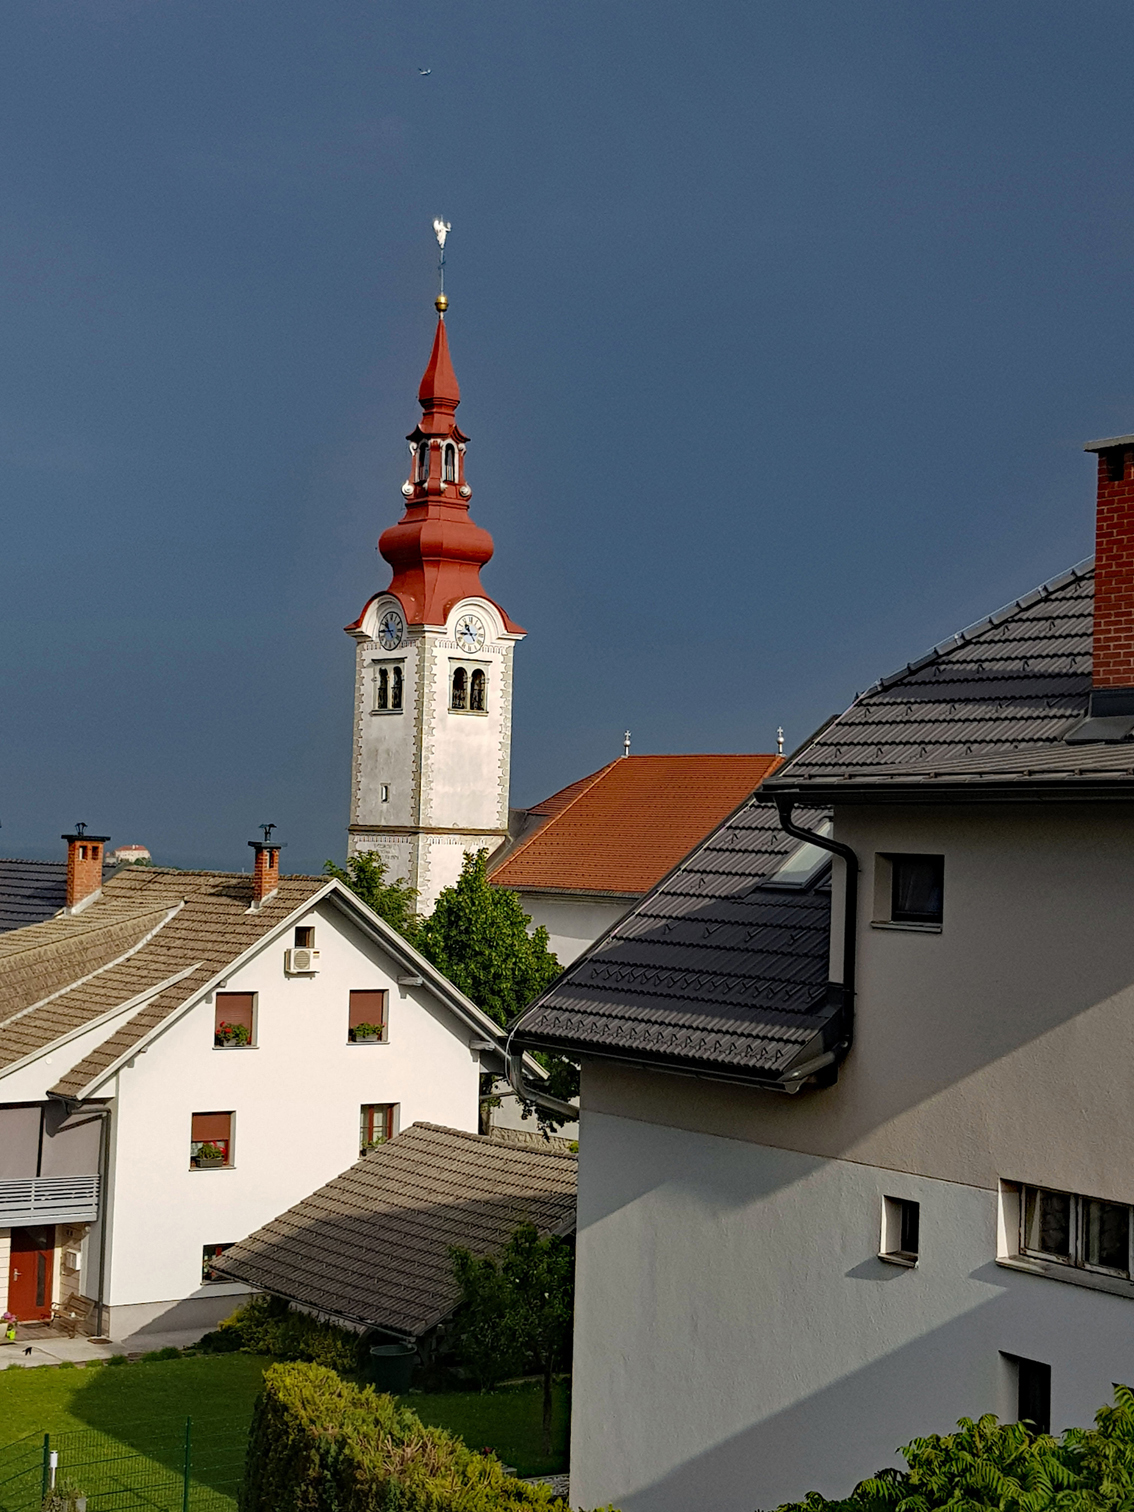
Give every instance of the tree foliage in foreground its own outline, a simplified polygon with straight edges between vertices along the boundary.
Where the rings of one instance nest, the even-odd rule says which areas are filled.
[[[516,1229],[498,1261],[492,1256],[477,1257],[463,1247],[449,1250],[463,1300],[453,1328],[457,1355],[482,1391],[534,1365],[543,1380],[543,1445],[545,1454],[550,1453],[553,1375],[569,1358],[573,1314],[574,1256],[570,1244],[555,1235],[541,1239],[534,1225],[525,1222]]]
[[[324,864],[323,873],[342,882],[358,896],[376,913],[412,943],[416,944],[419,923],[415,910],[418,891],[407,884],[403,878],[386,882],[387,865],[376,852],[367,852],[349,857],[345,869],[329,859]]]
[[[458,881],[441,892],[431,915],[421,922],[417,948],[465,994],[500,1025],[505,1026],[557,977],[560,967],[549,947],[549,935],[543,925],[529,932],[531,922],[515,892],[489,885],[487,868],[488,850],[466,853]]]
[[[1116,1385],[1114,1405],[1100,1408],[1093,1429],[1069,1428],[1060,1437],[1032,1432],[1024,1423],[1002,1424],[992,1415],[959,1421],[957,1434],[918,1438],[901,1450],[909,1469],[889,1468],[858,1484],[848,1498],[829,1500],[813,1492],[800,1502],[786,1504],[779,1512],[955,1512],[1130,1512],[1134,1507],[1134,1394],[1128,1386]]]

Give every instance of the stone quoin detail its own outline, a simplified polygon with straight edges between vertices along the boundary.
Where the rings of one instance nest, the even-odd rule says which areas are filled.
[[[393,572],[386,590],[373,596],[348,631],[357,641],[349,854],[376,852],[387,865],[389,880],[401,878],[418,890],[418,910],[429,913],[441,889],[457,880],[465,852],[486,848],[492,852],[507,838],[513,647],[525,633],[485,591],[479,575],[494,553],[492,537],[469,516],[471,489],[465,474],[468,439],[455,422],[461,395],[451,360],[443,308],[440,304],[433,345],[418,395],[423,415],[409,436],[409,474],[402,487],[404,514],[380,535],[379,551]],[[376,693],[375,666],[398,664],[400,707]]]

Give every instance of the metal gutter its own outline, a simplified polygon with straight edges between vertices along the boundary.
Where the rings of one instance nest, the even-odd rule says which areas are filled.
[[[808,830],[794,823],[792,817],[794,802],[790,797],[781,798],[777,795],[775,800],[782,830],[793,837],[827,851],[844,861],[842,983],[828,983],[829,999],[836,999],[842,1035],[839,1042],[814,1064],[801,1067],[784,1081],[800,1079],[836,1064],[845,1056],[853,1041],[857,944],[859,861],[852,848],[816,831]]]

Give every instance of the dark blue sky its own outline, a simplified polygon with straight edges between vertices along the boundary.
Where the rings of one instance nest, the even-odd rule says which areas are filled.
[[[1134,430],[1134,12],[1128,3],[739,3],[326,0],[9,0],[0,19],[0,623],[0,853],[50,857],[75,819],[177,864],[243,868],[257,822],[279,823],[288,870],[312,869],[345,850],[353,644],[341,629],[388,576],[374,542],[400,512],[405,446],[433,327],[434,214],[449,218],[450,326],[477,518],[497,541],[485,586],[530,633],[517,652],[512,801],[532,802],[617,755],[627,726],[637,752],[770,750],[781,722],[790,747],[875,678],[1091,552],[1093,481],[1083,440]]]

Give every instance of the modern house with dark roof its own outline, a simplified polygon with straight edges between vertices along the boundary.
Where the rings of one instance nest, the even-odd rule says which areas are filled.
[[[1089,1421],[1116,1381],[1129,1381],[1134,1331],[1134,787],[1134,435],[1098,442],[1097,555],[881,680],[828,725],[533,1005],[514,1031],[513,1046],[563,1049],[582,1062],[572,1493],[585,1505],[613,1502],[627,1512],[746,1512],[818,1492],[837,1497],[895,1458],[897,1445],[987,1412],[1056,1429]]]
[[[227,1278],[285,1299],[300,1309],[347,1327],[416,1345],[452,1314],[460,1300],[449,1249],[463,1245],[478,1256],[499,1253],[520,1223],[531,1222],[542,1235],[573,1233],[575,1223],[576,1159],[565,1140],[506,1134],[485,1136],[423,1122],[415,1124],[359,1159],[354,1165],[217,1258],[216,1270]]]
[[[55,917],[0,935],[0,1303],[25,1323],[46,1322],[71,1298],[92,1329],[119,1339],[149,1332],[202,1332],[232,1310],[247,1288],[219,1276],[212,1263],[229,1246],[278,1215],[409,1123],[424,1120],[476,1132],[481,1074],[504,1068],[500,1029],[350,890],[326,877],[280,876],[278,843],[256,840],[252,874],[125,867],[104,882],[105,839],[78,831],[68,840],[64,907]]]
[[[534,923],[548,928],[550,947],[564,967],[574,960],[728,816],[781,762],[776,755],[633,755],[627,754],[526,810],[512,810],[509,840],[490,859],[490,882],[517,892]]]

